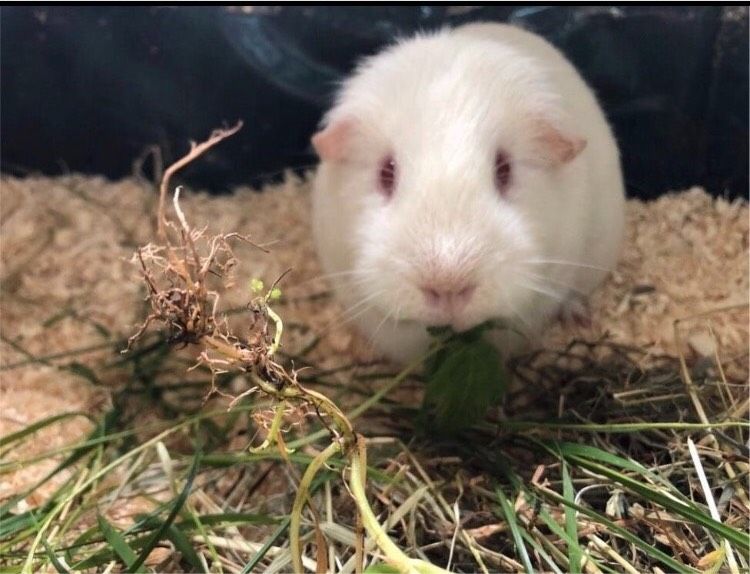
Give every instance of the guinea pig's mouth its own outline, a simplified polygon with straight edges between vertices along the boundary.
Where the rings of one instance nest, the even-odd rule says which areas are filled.
[[[451,314],[436,313],[431,315],[417,317],[406,315],[393,316],[389,319],[396,325],[409,326],[418,326],[426,329],[447,327],[451,328],[454,332],[459,333],[467,331],[486,321],[488,318],[479,318],[475,317],[471,318],[461,313],[455,315]]]
[[[481,322],[472,321],[468,321],[457,319],[452,321],[446,322],[447,321],[434,322],[425,326],[430,327],[434,327],[438,328],[443,327],[450,327],[454,332],[459,333],[465,332],[478,325]]]
[[[481,321],[469,321],[459,318],[450,319],[446,318],[428,320],[420,319],[416,319],[405,317],[394,319],[395,324],[416,326],[420,326],[426,329],[437,328],[451,328],[454,332],[459,333],[467,331],[483,322]]]

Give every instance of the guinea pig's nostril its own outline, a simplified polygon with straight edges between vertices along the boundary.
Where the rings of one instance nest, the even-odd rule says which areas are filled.
[[[432,285],[425,285],[419,286],[420,291],[422,292],[428,305],[432,307],[441,307],[451,309],[455,311],[466,305],[472,297],[476,289],[476,285],[471,284],[457,287],[438,288]]]
[[[441,301],[444,297],[444,294],[432,287],[428,286],[419,286],[420,289],[425,297],[427,303],[431,306],[436,306],[440,305]]]
[[[468,285],[456,292],[456,299],[459,304],[464,305],[469,302],[473,295],[476,289],[476,285]]]

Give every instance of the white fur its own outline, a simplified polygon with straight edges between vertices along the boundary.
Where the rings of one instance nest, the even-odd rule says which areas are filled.
[[[348,313],[380,351],[393,359],[407,362],[424,351],[430,342],[424,326],[435,322],[416,282],[434,266],[465,274],[478,288],[455,328],[467,328],[491,318],[503,318],[534,338],[570,295],[590,293],[601,281],[617,260],[623,227],[624,194],[617,145],[593,93],[562,54],[540,37],[503,24],[476,24],[402,41],[364,62],[342,87],[335,107],[327,114],[323,125],[354,118],[358,129],[347,145],[347,161],[323,162],[317,173],[313,195],[314,236],[321,261]],[[534,145],[532,118],[546,118],[566,133],[587,139],[587,146],[574,160],[555,169],[541,163]],[[513,159],[513,183],[507,196],[502,198],[492,184],[496,149],[505,149]],[[390,201],[377,192],[378,165],[391,152],[399,165],[397,187]],[[508,354],[519,348],[516,335],[498,332],[495,342]],[[539,262],[563,261],[571,264]]]

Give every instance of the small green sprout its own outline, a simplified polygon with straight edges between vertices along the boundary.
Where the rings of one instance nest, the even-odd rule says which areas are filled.
[[[277,287],[275,287],[269,292],[268,296],[268,300],[273,301],[279,300],[282,294],[282,290]]]

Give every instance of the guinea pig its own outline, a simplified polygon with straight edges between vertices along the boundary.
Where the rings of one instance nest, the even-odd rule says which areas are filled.
[[[615,265],[623,234],[624,194],[618,147],[594,94],[568,60],[542,37],[509,25],[482,23],[417,36],[399,42],[364,60],[342,86],[311,142],[321,161],[315,176],[312,199],[313,235],[321,263],[346,311],[380,352],[398,362],[412,361],[426,351],[430,342],[429,326],[449,326],[460,332],[489,320],[499,320],[509,328],[488,333],[506,358],[528,346],[559,314],[577,308]]]

